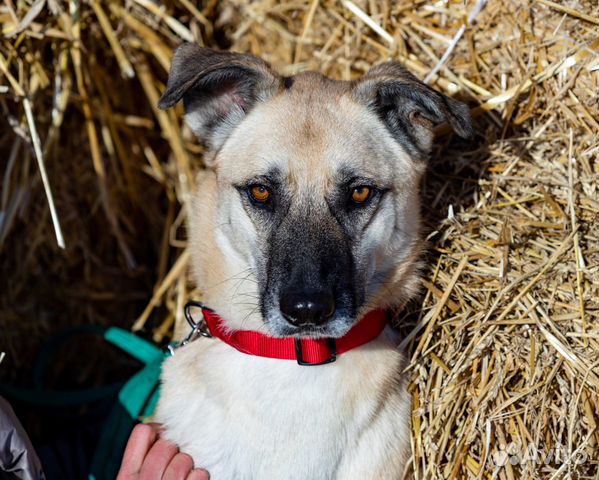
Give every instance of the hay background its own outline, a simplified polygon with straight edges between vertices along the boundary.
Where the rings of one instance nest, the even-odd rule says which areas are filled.
[[[598,92],[599,17],[596,2],[492,1],[477,16],[431,84],[470,103],[476,120],[477,140],[465,145],[441,131],[423,191],[429,243],[422,295],[400,318],[411,359],[414,465],[416,478],[599,478],[599,289],[598,196],[599,117]],[[169,1],[159,8],[148,0],[75,2],[10,0],[0,6],[0,168],[2,175],[0,234],[0,350],[7,353],[0,367],[0,379],[27,383],[28,366],[46,337],[67,325],[92,323],[133,327],[160,343],[168,339],[188,297],[202,294],[190,291],[186,270],[184,218],[194,169],[201,168],[202,149],[181,121],[181,111],[158,112],[155,102],[163,89],[173,48],[184,40],[261,55],[285,75],[310,68],[344,80],[360,75],[374,63],[391,58],[401,60],[422,79],[436,65],[452,38],[475,7],[474,2],[366,1],[353,2],[384,30],[382,37],[350,10],[352,2],[211,0],[198,4],[185,0]],[[494,467],[490,457],[511,442],[547,449],[558,444],[588,455],[585,464],[527,463]],[[25,114],[25,98],[29,98],[67,250],[58,249]],[[91,371],[75,374],[83,382],[99,382],[110,373]]]

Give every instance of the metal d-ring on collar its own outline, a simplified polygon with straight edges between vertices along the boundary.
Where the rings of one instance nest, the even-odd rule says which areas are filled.
[[[171,356],[175,354],[175,350],[186,345],[194,340],[199,336],[203,336],[208,338],[212,338],[204,318],[197,322],[193,318],[191,314],[191,308],[198,308],[203,310],[214,311],[200,302],[194,301],[188,301],[184,308],[184,314],[187,321],[191,328],[191,330],[187,336],[179,343],[168,345],[167,348]]]

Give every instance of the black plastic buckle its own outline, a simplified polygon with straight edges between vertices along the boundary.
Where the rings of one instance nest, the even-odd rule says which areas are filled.
[[[323,365],[335,362],[337,358],[336,342],[334,338],[327,338],[327,344],[331,353],[330,354],[329,358],[319,363],[313,363],[305,362],[303,358],[302,348],[301,343],[302,339],[295,338],[295,343],[296,357],[298,365],[307,366],[314,366]]]

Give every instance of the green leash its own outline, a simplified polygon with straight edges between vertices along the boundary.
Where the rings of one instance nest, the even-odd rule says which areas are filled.
[[[159,380],[162,362],[166,354],[154,345],[127,331],[116,327],[106,328],[94,326],[81,326],[70,329],[55,336],[47,343],[38,356],[33,369],[34,388],[15,387],[11,385],[0,385],[0,392],[31,405],[51,407],[67,407],[88,404],[111,397],[118,393],[118,401],[109,414],[94,453],[88,478],[90,480],[114,480],[118,472],[126,444],[132,429],[139,420],[152,416],[159,397]],[[81,390],[47,391],[43,390],[43,380],[46,370],[59,346],[72,337],[84,333],[93,333],[102,335],[105,340],[119,348],[144,364],[143,368],[125,383],[121,382],[96,388]]]
[[[153,414],[159,397],[159,380],[161,369],[161,364],[166,355],[159,348],[127,331],[112,326],[104,333],[104,338],[146,365],[128,381],[120,390],[118,394],[118,402],[111,412],[104,428],[95,452],[90,471],[89,480],[111,480],[115,478],[118,472],[125,447],[131,431],[140,418],[149,417]]]

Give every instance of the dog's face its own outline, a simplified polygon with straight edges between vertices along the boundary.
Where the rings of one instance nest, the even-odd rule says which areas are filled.
[[[366,307],[384,284],[395,265],[416,250],[419,230],[417,185],[421,167],[403,155],[373,114],[336,90],[338,85],[329,85],[313,75],[300,75],[286,93],[255,107],[232,134],[219,153],[217,176],[220,192],[228,192],[226,202],[219,203],[220,218],[229,218],[231,223],[222,225],[222,232],[244,251],[256,276],[261,313],[271,332],[283,336],[294,335],[340,336],[347,331],[360,311]]]
[[[207,145],[214,169],[203,174],[197,190],[190,226],[195,269],[208,304],[220,312],[232,328],[265,329],[274,336],[337,337],[344,335],[360,316],[370,310],[404,303],[415,288],[417,259],[420,248],[419,182],[431,144],[433,123],[447,121],[464,137],[471,132],[468,108],[427,88],[395,62],[381,65],[357,82],[337,82],[311,72],[283,79],[257,58],[185,45],[177,51],[161,106],[168,107],[183,98],[190,127]]]

